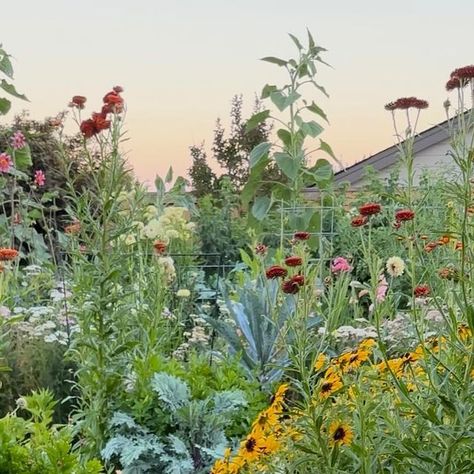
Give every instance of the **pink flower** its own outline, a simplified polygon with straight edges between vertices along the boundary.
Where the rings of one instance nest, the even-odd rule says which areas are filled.
[[[334,273],[342,273],[349,272],[353,269],[352,268],[349,264],[349,262],[343,257],[336,257],[331,264],[331,272]]]
[[[36,170],[35,173],[34,180],[34,184],[40,187],[44,186],[45,182],[45,175],[43,171],[41,170]]]
[[[12,167],[13,163],[11,157],[6,153],[0,153],[0,173],[8,173]]]
[[[16,131],[11,138],[11,146],[16,150],[21,149],[26,146],[26,141],[25,137],[21,131]]]
[[[388,288],[388,283],[384,275],[380,276],[378,285],[376,289],[376,302],[380,303],[381,302],[385,300],[386,295]]]

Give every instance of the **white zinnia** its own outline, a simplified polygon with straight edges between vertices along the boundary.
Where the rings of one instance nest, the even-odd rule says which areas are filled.
[[[403,260],[399,257],[393,256],[388,259],[386,263],[386,268],[389,275],[393,277],[398,277],[402,275],[403,275],[405,268],[405,264]]]

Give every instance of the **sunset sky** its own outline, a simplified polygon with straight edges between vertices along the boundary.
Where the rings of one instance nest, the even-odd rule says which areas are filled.
[[[249,114],[255,93],[266,83],[280,83],[284,77],[278,67],[258,60],[270,54],[288,59],[295,51],[287,32],[304,39],[306,27],[310,29],[318,43],[328,49],[324,59],[334,67],[321,69],[319,80],[331,95],[329,100],[312,91],[307,98],[321,105],[328,115],[331,124],[321,137],[331,144],[338,157],[348,165],[393,144],[393,134],[390,116],[383,108],[385,103],[400,96],[413,95],[429,100],[430,108],[422,114],[419,130],[444,120],[443,101],[448,97],[443,87],[452,69],[474,62],[473,32],[474,4],[473,0],[401,0],[395,1],[365,0],[313,1],[249,0],[230,1],[220,0],[134,0],[83,0],[76,2],[61,0],[28,0],[1,4],[2,26],[0,41],[14,59],[16,87],[30,98],[30,103],[15,102],[14,112],[27,108],[35,119],[52,116],[65,107],[73,94],[88,96],[88,112],[99,108],[102,96],[114,85],[122,85],[128,109],[127,118],[129,159],[139,179],[152,182],[156,174],[164,174],[171,164],[177,174],[185,174],[190,165],[189,146],[203,142],[210,148],[216,118],[220,117],[227,123],[232,95],[242,92]],[[12,114],[0,120],[8,121]]]

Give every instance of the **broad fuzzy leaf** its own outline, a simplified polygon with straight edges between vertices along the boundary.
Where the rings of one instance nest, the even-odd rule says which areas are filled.
[[[151,384],[153,390],[158,393],[160,400],[166,404],[170,410],[174,412],[189,403],[190,399],[190,391],[188,385],[178,378],[163,372],[154,374]]]

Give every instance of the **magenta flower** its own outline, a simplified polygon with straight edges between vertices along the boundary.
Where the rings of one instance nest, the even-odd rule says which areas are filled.
[[[6,153],[0,153],[0,173],[8,173],[12,167],[13,163],[11,157]]]
[[[11,138],[11,146],[16,150],[21,149],[26,145],[26,141],[25,137],[21,131],[16,131]]]
[[[44,172],[41,170],[36,170],[35,173],[34,180],[34,184],[38,186],[39,187],[44,186],[46,177],[45,176]]]
[[[342,273],[349,272],[353,269],[352,268],[349,264],[349,262],[343,257],[336,257],[331,264],[331,272],[334,273]]]

